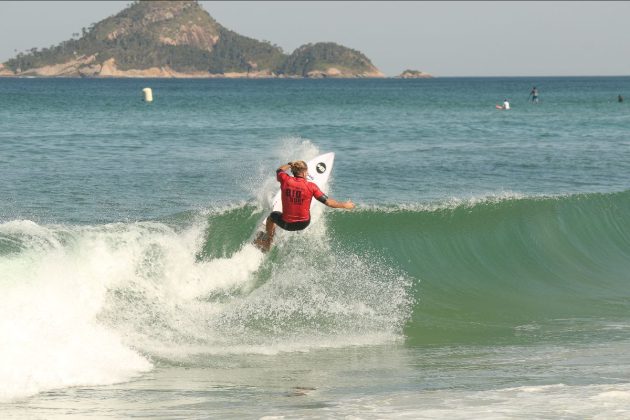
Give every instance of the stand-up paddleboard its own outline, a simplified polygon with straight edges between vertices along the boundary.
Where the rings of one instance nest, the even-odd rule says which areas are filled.
[[[307,162],[308,170],[307,180],[314,183],[326,194],[326,188],[334,163],[334,152],[330,152],[318,156],[312,159]],[[271,211],[278,211],[282,212],[282,208],[281,191],[279,190],[274,196],[270,203]],[[311,224],[315,222],[319,213],[313,211],[314,206],[323,206],[317,200],[313,199],[311,203]],[[256,236],[259,240],[266,230],[265,224],[268,212],[260,223],[260,230]],[[277,232],[279,228],[275,231]]]

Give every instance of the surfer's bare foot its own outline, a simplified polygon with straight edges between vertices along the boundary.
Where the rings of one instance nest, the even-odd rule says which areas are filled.
[[[271,246],[271,241],[267,239],[267,240],[264,239],[259,241],[256,244],[261,251],[266,253],[267,252],[270,250]]]
[[[256,247],[257,247],[263,252],[268,252],[271,247],[272,239],[264,232],[259,232],[258,236],[256,238],[253,243]]]

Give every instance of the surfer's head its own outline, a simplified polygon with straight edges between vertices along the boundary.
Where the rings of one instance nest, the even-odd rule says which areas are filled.
[[[306,162],[299,160],[301,161],[294,161],[290,163],[291,169],[292,174],[297,177],[302,176],[307,172],[308,168]]]

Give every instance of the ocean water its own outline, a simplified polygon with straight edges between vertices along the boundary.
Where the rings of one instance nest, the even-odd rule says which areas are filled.
[[[584,78],[441,78],[426,80],[173,80],[0,79],[0,418],[431,418],[630,418],[630,102],[617,103],[618,93],[630,98],[630,77]],[[275,248],[264,256],[249,243],[276,190],[275,169],[289,160],[306,159],[331,150],[337,154],[328,194],[339,200],[352,199],[358,206],[352,211],[319,208],[319,219],[304,232],[281,235]],[[153,87],[154,103],[140,101],[143,87]],[[533,85],[541,91],[538,105],[527,101]],[[506,97],[513,106],[508,112],[493,108]]]

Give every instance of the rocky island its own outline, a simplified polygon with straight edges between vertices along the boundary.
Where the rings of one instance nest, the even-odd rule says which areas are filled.
[[[408,79],[429,78],[434,78],[431,74],[416,70],[411,70],[407,69],[402,73],[397,78]]]
[[[243,36],[220,25],[195,1],[136,1],[119,13],[83,29],[81,34],[74,34],[73,38],[51,47],[40,49],[34,48],[0,64],[0,76],[81,77],[192,77],[206,78],[217,77],[242,78],[304,77],[309,78],[334,77],[350,78],[363,77],[385,77],[365,55],[358,51],[333,43],[318,43],[303,45],[287,56],[277,45]]]

